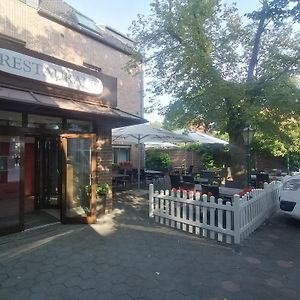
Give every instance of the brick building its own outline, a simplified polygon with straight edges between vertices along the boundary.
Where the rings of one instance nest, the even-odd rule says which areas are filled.
[[[62,222],[94,222],[96,218],[96,183],[111,183],[112,148],[111,143],[111,128],[135,124],[144,122],[143,115],[143,78],[142,69],[125,71],[124,67],[132,55],[132,40],[108,27],[98,26],[90,19],[74,9],[62,0],[0,0],[0,233],[22,230],[26,225],[26,217],[37,212],[57,209]],[[108,210],[112,207],[111,193],[103,205]]]

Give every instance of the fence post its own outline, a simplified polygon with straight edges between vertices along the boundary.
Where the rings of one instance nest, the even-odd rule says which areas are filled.
[[[153,184],[149,184],[149,217],[152,218],[154,217],[154,197],[153,199],[154,192],[154,188]]]
[[[238,195],[234,195],[233,201],[234,213],[234,243],[236,244],[240,244],[241,236],[240,219],[240,196]]]

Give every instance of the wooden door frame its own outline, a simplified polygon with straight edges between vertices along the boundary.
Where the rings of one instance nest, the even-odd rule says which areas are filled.
[[[90,133],[88,134],[84,133],[69,133],[60,135],[61,147],[61,154],[62,162],[61,167],[62,171],[61,182],[61,219],[62,223],[69,224],[75,224],[80,223],[91,224],[96,222],[96,133]],[[91,216],[86,216],[66,217],[66,213],[67,207],[66,208],[67,200],[67,167],[66,169],[67,163],[67,138],[84,138],[91,139],[92,143],[91,156],[92,159],[91,164],[91,181],[92,185],[91,190],[92,190],[91,205]]]

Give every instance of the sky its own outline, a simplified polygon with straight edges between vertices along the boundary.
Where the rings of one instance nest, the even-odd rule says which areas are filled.
[[[64,0],[77,10],[95,21],[99,25],[107,25],[115,29],[124,34],[129,34],[129,28],[133,20],[136,20],[138,14],[148,15],[150,12],[150,6],[151,0],[76,0]],[[236,2],[238,9],[242,14],[253,11],[259,7],[259,0],[223,0],[223,2],[229,3]],[[163,118],[155,113],[153,114],[145,114],[145,118],[149,120],[156,120],[161,122]],[[165,97],[162,101],[167,105],[168,97]],[[145,100],[145,106],[147,106],[147,102]],[[148,82],[146,78],[144,82]],[[147,99],[146,95],[145,99]]]

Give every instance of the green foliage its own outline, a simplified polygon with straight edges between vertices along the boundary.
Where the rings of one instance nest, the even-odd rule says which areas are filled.
[[[299,80],[296,76],[299,72],[300,54],[299,49],[300,35],[290,21],[295,22],[299,19],[299,2],[283,0],[266,0],[258,10],[248,15],[249,20],[246,24],[234,6],[222,6],[221,1],[215,0],[200,1],[196,0],[162,0],[152,2],[152,15],[146,19],[140,16],[138,21],[132,24],[132,37],[137,43],[137,52],[142,53],[146,64],[145,72],[152,78],[150,89],[153,96],[150,102],[153,108],[158,108],[165,116],[165,125],[169,128],[180,128],[195,124],[207,124],[214,122],[216,128],[222,132],[228,132],[231,145],[231,157],[233,164],[241,157],[234,152],[243,147],[242,130],[249,123],[257,130],[258,147],[267,147],[258,139],[262,138],[274,147],[273,152],[277,155],[283,155],[293,147],[293,153],[300,150],[300,144],[288,141],[294,129],[299,132],[299,123],[294,128],[286,126],[283,131],[280,127],[283,121],[300,115],[300,97]],[[165,94],[171,95],[173,100],[167,107],[162,108],[156,97]]]
[[[108,183],[101,183],[103,184],[98,184],[96,188],[96,194],[99,195],[106,195],[109,191],[110,187]]]
[[[187,149],[191,149],[195,152],[200,154],[200,158],[202,166],[206,169],[223,168],[223,166],[228,164],[229,158],[229,151],[227,147],[227,146],[222,145],[218,144],[208,144],[210,145],[204,144],[192,144],[187,147]]]
[[[110,187],[108,183],[101,183],[96,185],[96,194],[99,195],[106,195],[109,191]],[[86,184],[82,190],[82,195],[83,199],[85,199],[89,202],[91,198],[91,194],[92,188],[90,184],[87,185]]]
[[[154,150],[147,150],[146,155],[145,164],[147,169],[150,169],[162,171],[166,171],[171,165],[171,160],[169,155],[165,153],[160,153],[160,151],[158,150],[152,149]]]
[[[295,171],[296,171],[300,170],[300,153],[296,153],[289,155],[289,162],[290,170]]]
[[[90,199],[91,197],[91,185],[89,184],[90,185],[85,185],[83,189],[83,193],[84,193],[86,197]]]

